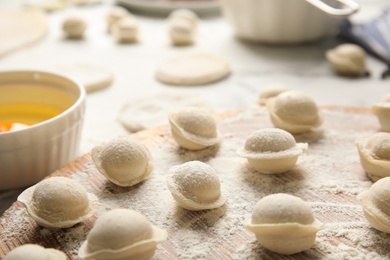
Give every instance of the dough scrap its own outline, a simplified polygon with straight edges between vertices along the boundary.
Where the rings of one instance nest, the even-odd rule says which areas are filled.
[[[128,101],[123,106],[119,112],[118,119],[121,124],[128,130],[131,132],[135,132],[154,127],[168,123],[167,119],[170,112],[177,111],[185,107],[196,107],[208,111],[212,111],[212,104],[202,95],[194,93],[182,92],[161,92],[156,94],[141,96]]]
[[[114,79],[114,75],[112,71],[105,67],[98,65],[87,63],[76,62],[74,63],[62,64],[54,66],[54,69],[61,73],[63,73],[75,78],[76,80],[80,81],[80,83],[84,85],[86,92],[90,93],[91,92],[109,87],[112,83]]]
[[[208,84],[219,80],[227,76],[230,72],[229,63],[219,56],[207,53],[188,53],[182,55],[169,58],[162,62],[157,69],[155,75],[158,80],[166,84],[187,86]]]
[[[298,197],[283,193],[278,193],[264,197],[258,201],[253,210],[251,217],[246,220],[244,224],[246,229],[254,233],[259,243],[271,251],[281,254],[294,254],[308,249],[314,245],[316,237],[316,233],[325,227],[322,223],[314,218],[312,211],[308,203]]]

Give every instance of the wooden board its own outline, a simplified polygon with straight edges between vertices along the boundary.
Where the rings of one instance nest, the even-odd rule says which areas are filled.
[[[43,11],[32,9],[19,9],[17,10],[12,10],[0,11],[0,57],[22,48],[34,43],[43,38],[47,31],[48,27],[48,23],[46,15]]]
[[[361,208],[356,199],[357,194],[369,188],[371,183],[362,169],[354,142],[357,137],[371,135],[379,130],[379,124],[376,118],[365,108],[324,107],[324,134],[319,140],[310,139],[309,149],[306,154],[299,159],[298,164],[293,170],[277,175],[265,175],[257,173],[247,165],[246,160],[235,155],[235,150],[242,144],[249,133],[260,128],[272,127],[268,113],[263,109],[239,112],[235,111],[218,115],[218,128],[222,135],[222,142],[219,147],[193,152],[178,148],[171,136],[169,126],[164,126],[136,133],[132,137],[146,144],[151,151],[154,169],[150,178],[134,187],[122,188],[112,184],[96,170],[88,153],[50,176],[66,176],[79,182],[89,191],[97,195],[101,204],[97,214],[89,220],[67,229],[52,230],[38,226],[28,215],[20,203],[16,202],[8,209],[0,219],[0,257],[16,247],[26,243],[36,243],[64,251],[70,259],[78,259],[77,254],[78,247],[84,241],[96,218],[110,209],[121,207],[130,208],[141,212],[155,225],[168,230],[169,239],[159,246],[153,259],[362,259],[366,256],[370,259],[390,259],[390,235],[377,231],[371,227],[365,219]],[[268,251],[256,242],[254,235],[243,228],[242,221],[251,214],[253,207],[258,200],[266,195],[278,192],[284,192],[298,196],[307,201],[311,205],[315,217],[326,224],[327,228],[318,233],[316,243],[310,250],[289,256],[284,256]],[[218,209],[192,212],[177,207],[166,186],[166,178],[169,167],[190,160],[200,160],[208,163],[216,170],[220,178],[222,190],[228,197],[226,205]]]

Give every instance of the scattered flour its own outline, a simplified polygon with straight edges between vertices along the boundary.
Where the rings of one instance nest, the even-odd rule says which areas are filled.
[[[169,129],[163,130],[157,142],[153,141],[150,147],[154,170],[148,179],[132,187],[125,188],[114,185],[99,173],[91,161],[85,167],[84,171],[76,173],[70,176],[99,198],[100,206],[95,217],[71,228],[59,230],[50,230],[37,226],[21,207],[13,207],[4,214],[12,217],[12,221],[5,223],[2,217],[0,224],[0,236],[2,241],[19,241],[14,244],[9,244],[9,248],[28,242],[36,242],[45,246],[51,246],[66,252],[71,259],[78,259],[77,251],[96,219],[106,211],[116,208],[129,208],[141,212],[155,225],[168,231],[168,241],[158,246],[154,259],[319,259],[368,259],[390,259],[390,235],[372,229],[365,219],[361,208],[356,199],[357,194],[369,188],[371,183],[361,167],[358,154],[354,142],[359,136],[376,132],[378,123],[375,117],[363,114],[359,115],[349,114],[342,111],[324,111],[324,133],[322,138],[310,144],[306,154],[301,156],[295,168],[283,174],[273,175],[260,174],[248,166],[246,159],[236,156],[235,151],[243,145],[248,134],[256,129],[272,126],[266,112],[255,110],[245,112],[219,122],[218,127],[222,135],[222,141],[219,147],[197,151],[189,151],[179,148],[172,139]],[[288,193],[302,198],[311,205],[315,217],[326,224],[326,228],[318,233],[317,239],[313,248],[291,256],[284,256],[268,251],[258,244],[253,234],[245,230],[242,224],[245,218],[249,217],[256,202],[264,196],[280,192]],[[220,179],[222,192],[228,196],[225,206],[212,210],[188,211],[178,207],[166,185],[168,170],[171,166],[181,164],[191,160],[199,160],[205,162],[214,168]],[[141,138],[141,142],[148,143],[147,139]]]

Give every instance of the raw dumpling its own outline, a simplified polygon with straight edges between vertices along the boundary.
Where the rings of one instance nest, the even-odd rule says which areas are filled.
[[[245,222],[245,228],[255,233],[258,242],[266,248],[274,252],[282,254],[294,254],[309,249],[314,245],[316,237],[316,233],[325,226],[314,218],[311,208],[307,203],[298,197],[283,193],[279,193],[266,196],[258,201],[253,210],[251,218]]]
[[[50,248],[47,249],[39,245],[35,244],[26,244],[16,248],[11,251],[5,256],[4,260],[67,260],[67,258],[66,254],[58,250]]]
[[[365,217],[372,226],[376,229],[383,232],[390,234],[390,177],[386,177],[379,180],[372,185],[370,189],[361,193],[357,197],[361,204],[363,208]]]
[[[277,127],[285,130],[293,134],[297,134],[311,131],[318,127],[322,124],[322,117],[316,104],[312,98],[305,94],[297,91],[287,91],[267,100],[266,105],[270,115],[272,123]]]
[[[273,128],[266,128],[264,129],[258,130],[251,133],[245,142],[245,146],[236,151],[239,156],[247,158],[249,164],[258,171],[263,173],[270,174],[282,173],[291,169],[294,167],[299,156],[305,152],[308,146],[307,143],[297,143],[291,134],[281,129]]]
[[[124,136],[120,136],[102,145],[94,147],[91,152],[92,159],[100,173],[101,173],[111,181],[117,185],[124,187],[132,186],[144,180],[148,176],[149,176],[152,170],[150,153],[147,147],[141,143],[136,141],[129,137]]]
[[[200,161],[191,161],[180,165],[174,166],[169,169],[168,187],[172,195],[179,205],[184,208],[190,210],[200,210],[217,208],[225,204],[226,198],[221,194],[220,183],[218,176],[212,167]]]
[[[378,118],[382,128],[382,131],[389,132],[390,132],[390,93],[382,97],[379,103],[373,105],[373,107],[371,108],[373,112]]]
[[[357,45],[353,44],[341,44],[335,48],[327,51],[326,53],[326,57],[336,72],[342,75],[355,77],[360,76],[367,74],[366,63],[366,54],[363,48]]]
[[[271,85],[262,90],[258,99],[259,106],[260,105],[264,105],[266,104],[266,100],[270,98],[275,97],[281,93],[291,90],[290,88],[284,86],[278,85]]]
[[[172,42],[175,45],[190,45],[195,42],[195,38],[198,21],[198,17],[193,11],[186,9],[178,9],[173,11],[168,18],[168,32]]]
[[[132,43],[137,41],[138,39],[139,30],[138,25],[134,18],[129,16],[130,17],[125,17],[121,19],[114,24],[112,26],[111,31],[112,29],[112,34],[118,43]]]
[[[198,150],[206,148],[206,147],[216,145],[219,141],[216,123],[214,119],[208,112],[192,107],[182,108],[178,113],[171,113],[169,117],[169,121],[171,126],[172,135],[175,140],[180,146],[189,150]]]
[[[376,181],[381,178],[390,176],[390,133],[381,132],[373,135],[368,138],[361,138],[356,141],[356,143],[360,157],[360,160],[363,168],[372,181]]]
[[[104,214],[95,222],[94,226],[89,233],[86,240],[81,246],[79,250],[79,256],[83,259],[88,259],[103,260],[112,259],[141,260],[152,259],[158,244],[166,240],[167,236],[167,232],[154,226],[141,214],[135,211],[128,209],[114,209]]]
[[[78,16],[71,16],[69,17],[68,17],[63,21],[62,28],[64,32],[66,37],[72,39],[79,39],[83,38],[85,30],[86,30],[87,26],[87,24],[84,19]]]
[[[119,21],[124,18],[128,17],[132,17],[132,14],[124,8],[120,6],[113,6],[106,15],[106,17],[107,31],[110,32],[112,31],[112,26]]]
[[[70,227],[91,217],[97,209],[98,204],[98,200],[96,196],[90,193],[87,193],[83,186],[71,179],[63,177],[53,177],[44,180],[24,191],[18,198],[18,199],[26,208],[31,217],[40,225],[47,227],[60,228]]]

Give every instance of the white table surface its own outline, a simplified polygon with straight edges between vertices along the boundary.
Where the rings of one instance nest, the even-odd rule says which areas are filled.
[[[104,17],[114,2],[107,1],[100,5],[85,7],[72,7],[49,14],[50,27],[47,36],[37,44],[0,58],[0,70],[49,68],[53,65],[76,62],[94,63],[109,67],[115,73],[115,80],[110,88],[87,94],[87,107],[81,144],[80,155],[90,151],[93,146],[117,136],[128,133],[117,120],[118,112],[125,103],[133,98],[163,91],[181,91],[201,94],[210,100],[216,112],[237,109],[243,109],[256,106],[256,99],[263,88],[271,84],[281,84],[305,92],[313,97],[319,105],[366,106],[370,106],[386,93],[390,92],[390,79],[382,80],[379,76],[387,66],[372,57],[368,57],[368,67],[372,75],[368,78],[351,79],[335,75],[324,56],[324,52],[340,43],[337,38],[330,38],[314,44],[298,46],[267,46],[239,41],[234,36],[232,29],[225,19],[219,15],[202,18],[196,44],[188,47],[174,47],[170,44],[167,34],[167,25],[164,17],[147,16],[135,13],[140,27],[140,40],[137,44],[119,45],[106,32]],[[196,50],[205,51],[222,56],[231,63],[232,73],[228,78],[210,85],[193,87],[181,87],[165,85],[155,80],[154,71],[161,60],[172,55]],[[83,15],[89,24],[85,40],[81,41],[64,41],[60,27],[62,19],[67,15],[75,13]],[[370,18],[390,3],[386,0],[355,0],[361,4],[361,9],[352,19],[361,20]],[[20,190],[0,193],[0,214],[14,201]],[[19,7],[21,1],[1,0],[0,9]]]

